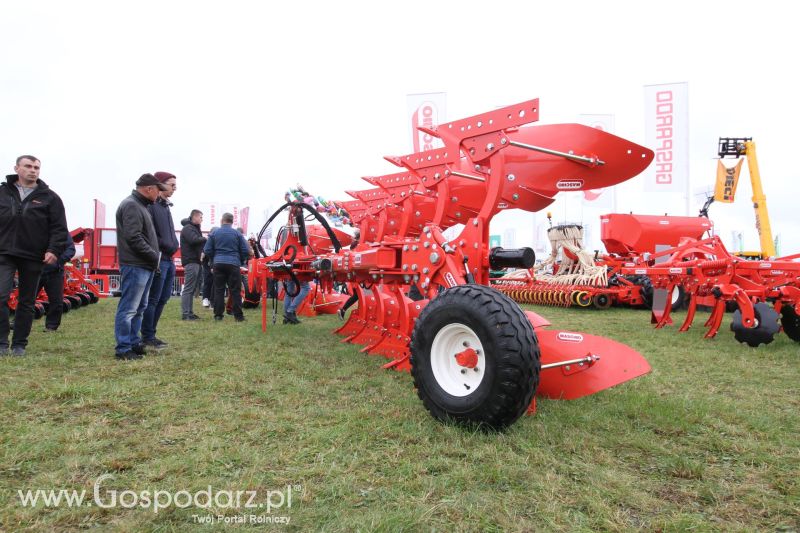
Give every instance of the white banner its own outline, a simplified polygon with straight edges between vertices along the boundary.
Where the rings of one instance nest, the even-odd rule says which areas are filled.
[[[588,207],[594,207],[605,210],[613,210],[616,208],[614,200],[615,190],[614,186],[605,188],[595,189],[583,191],[583,202]],[[615,130],[615,115],[611,114],[580,114],[578,120],[579,123],[585,125],[613,134]]]
[[[446,93],[424,93],[407,95],[407,104],[410,121],[413,153],[442,147],[443,143],[438,139],[418,130],[417,126],[433,127],[446,122]]]
[[[645,192],[670,192],[687,193],[689,181],[688,173],[689,165],[688,82],[667,84],[651,85],[644,86],[646,139],[645,146],[655,151],[655,157],[653,162],[645,173]]]
[[[234,218],[233,227],[236,228],[243,226],[242,213],[242,208],[240,204],[225,204],[217,202],[203,202],[198,209],[203,212],[203,220],[201,227],[201,231],[210,231],[212,227],[219,227],[221,223],[220,220],[223,214],[227,212],[232,214]]]

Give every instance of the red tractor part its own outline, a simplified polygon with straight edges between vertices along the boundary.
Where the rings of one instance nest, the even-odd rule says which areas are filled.
[[[647,275],[654,286],[670,291],[679,286],[691,297],[687,316],[678,331],[685,332],[692,326],[699,299],[712,300],[714,306],[706,324],[705,338],[713,338],[721,326],[727,303],[735,304],[736,308],[731,326],[736,340],[754,347],[770,343],[780,330],[779,321],[787,335],[800,343],[800,334],[797,318],[800,313],[800,254],[764,261],[749,261],[734,256],[727,251],[719,237],[715,236],[704,240],[688,239],[679,246],[658,252],[647,257],[636,258],[621,268],[625,274]],[[669,304],[662,310],[654,310],[655,328],[661,328],[671,323]],[[774,302],[771,307],[767,302]]]
[[[709,219],[702,217],[658,216],[613,213],[601,216],[601,239],[608,253],[626,257],[646,253],[655,253],[657,245],[672,246],[677,246],[684,237],[699,239],[714,226]]]
[[[345,283],[358,297],[358,305],[338,332],[346,342],[363,345],[362,351],[389,359],[385,367],[411,371],[422,404],[439,420],[502,430],[531,409],[541,379],[546,382],[541,390],[550,397],[575,398],[613,386],[650,370],[640,354],[615,342],[584,334],[546,330],[547,322],[535,315],[527,315],[507,296],[489,287],[489,268],[530,268],[535,260],[532,249],[507,250],[489,247],[489,222],[496,213],[508,209],[538,210],[552,203],[557,192],[601,188],[625,181],[645,170],[654,152],[606,132],[576,124],[566,124],[519,128],[538,119],[538,99],[422,130],[443,140],[443,148],[387,159],[403,170],[390,175],[364,178],[373,188],[349,193],[355,201],[339,202],[360,230],[361,240],[355,249],[346,249],[311,205],[290,200],[271,216],[261,233],[285,209],[289,218],[272,255],[250,261],[250,290],[265,292],[268,280],[315,281],[322,292],[331,293],[334,283]],[[314,250],[305,223],[306,214],[318,217],[330,240],[330,253]],[[457,224],[464,226],[457,238],[445,239],[442,230]],[[580,291],[574,298],[578,305],[591,305],[591,296]],[[262,311],[262,327],[266,331],[266,310]]]

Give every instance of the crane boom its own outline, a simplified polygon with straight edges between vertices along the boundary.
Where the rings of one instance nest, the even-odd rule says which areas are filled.
[[[752,200],[755,213],[757,231],[759,235],[762,258],[776,257],[776,251],[773,239],[766,201],[766,197],[763,191],[756,153],[756,146],[751,138],[720,138],[718,154],[720,158],[728,156],[740,157],[744,155],[747,159],[753,195]]]

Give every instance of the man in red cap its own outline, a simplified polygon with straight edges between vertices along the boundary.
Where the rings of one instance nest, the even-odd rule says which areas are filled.
[[[164,307],[172,294],[175,275],[175,266],[173,257],[179,246],[170,209],[172,204],[169,200],[176,190],[176,176],[170,173],[161,171],[154,174],[155,178],[166,188],[160,192],[157,200],[147,207],[151,214],[158,240],[159,250],[161,254],[159,268],[154,277],[150,288],[148,304],[143,317],[141,331],[144,345],[159,350],[167,347],[167,343],[156,337],[158,323]]]

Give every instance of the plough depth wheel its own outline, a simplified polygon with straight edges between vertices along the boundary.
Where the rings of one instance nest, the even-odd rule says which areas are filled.
[[[779,332],[778,319],[779,315],[772,307],[762,301],[754,305],[754,316],[757,324],[752,328],[746,328],[742,323],[741,312],[738,308],[734,313],[731,328],[737,341],[746,343],[752,347],[757,347],[761,344],[769,344],[774,340],[774,336]]]
[[[539,347],[532,325],[516,303],[500,292],[485,286],[470,284],[447,289],[426,306],[416,321],[411,342],[411,361],[414,384],[423,403],[435,418],[464,425],[479,425],[495,429],[501,429],[511,424],[526,412],[537,389],[540,369]]]

